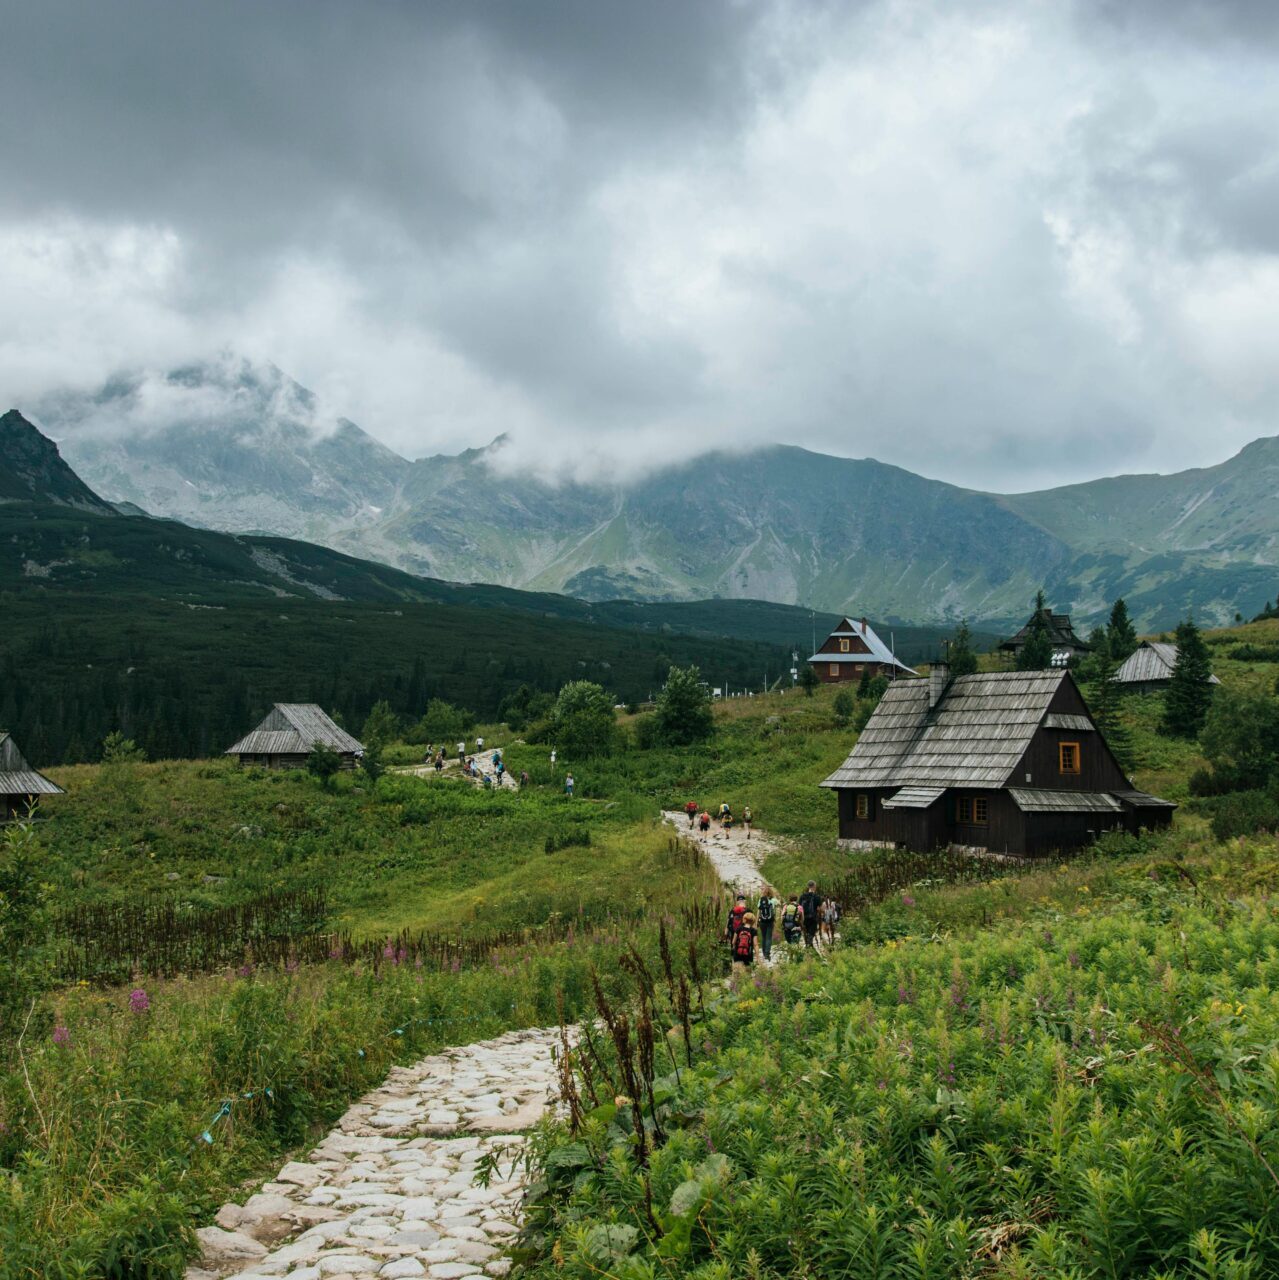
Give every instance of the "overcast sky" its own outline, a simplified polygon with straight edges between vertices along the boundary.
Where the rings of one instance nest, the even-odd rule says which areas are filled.
[[[709,0],[406,0],[0,1],[0,398],[19,405],[57,387],[94,385],[118,369],[162,369],[228,348],[275,363],[386,443],[409,456],[474,446],[508,430],[529,462],[632,466],[773,441],[888,461],[972,487],[1017,490],[1128,470],[1168,470],[1218,461],[1257,435],[1279,433],[1279,6],[1268,0],[1018,2],[713,3]]]

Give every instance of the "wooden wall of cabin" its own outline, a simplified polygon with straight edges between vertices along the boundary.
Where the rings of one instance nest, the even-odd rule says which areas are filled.
[[[1073,851],[1088,845],[1107,831],[1126,829],[1125,815],[1117,812],[1050,812],[1025,814],[1026,828],[1026,842],[1025,853],[1031,856],[1041,856],[1052,853]]]
[[[1097,730],[1071,730],[1039,728],[1007,784],[1014,787],[1026,786],[1047,789],[1104,792],[1129,789],[1130,783]],[[1072,680],[1065,679],[1055,694],[1049,709],[1051,714],[1089,715],[1088,709]],[[1060,747],[1061,743],[1078,743],[1080,771],[1074,774],[1063,774],[1060,769]]]

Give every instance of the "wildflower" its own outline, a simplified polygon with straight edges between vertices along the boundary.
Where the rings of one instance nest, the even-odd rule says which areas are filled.
[[[132,1012],[139,1014],[149,1011],[150,1001],[147,992],[140,987],[131,991],[129,997],[129,1005]]]
[[[904,892],[901,896],[901,900],[903,905],[908,908],[913,908],[916,904],[914,897]]]
[[[55,1026],[52,1035],[52,1039],[55,1044],[62,1045],[70,1044],[71,1036],[69,1029],[65,1025],[59,1024]]]

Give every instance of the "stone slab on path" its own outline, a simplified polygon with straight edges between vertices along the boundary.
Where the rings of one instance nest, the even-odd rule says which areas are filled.
[[[553,1053],[559,1042],[558,1027],[519,1031],[433,1055],[409,1067],[393,1068],[384,1084],[355,1103],[305,1161],[291,1161],[244,1206],[226,1205],[218,1213],[218,1225],[200,1229],[204,1255],[187,1273],[187,1280],[234,1276],[242,1280],[318,1280],[322,1277],[375,1276],[388,1280],[422,1276],[434,1280],[505,1275],[509,1267],[502,1245],[517,1231],[524,1175],[513,1159],[526,1131],[553,1105],[559,1083]],[[477,1186],[474,1173],[482,1158],[500,1148],[505,1152],[488,1187]]]

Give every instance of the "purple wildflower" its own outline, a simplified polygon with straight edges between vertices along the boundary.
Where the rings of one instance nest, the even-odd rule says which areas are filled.
[[[901,900],[903,905],[908,908],[913,908],[916,904],[914,897],[907,893],[903,893],[901,896]]]
[[[65,1025],[59,1024],[55,1026],[52,1035],[52,1039],[55,1044],[62,1045],[70,1044],[71,1038],[71,1033]]]
[[[140,987],[131,991],[129,997],[129,1005],[132,1012],[139,1014],[149,1011],[150,1001],[147,992]]]

